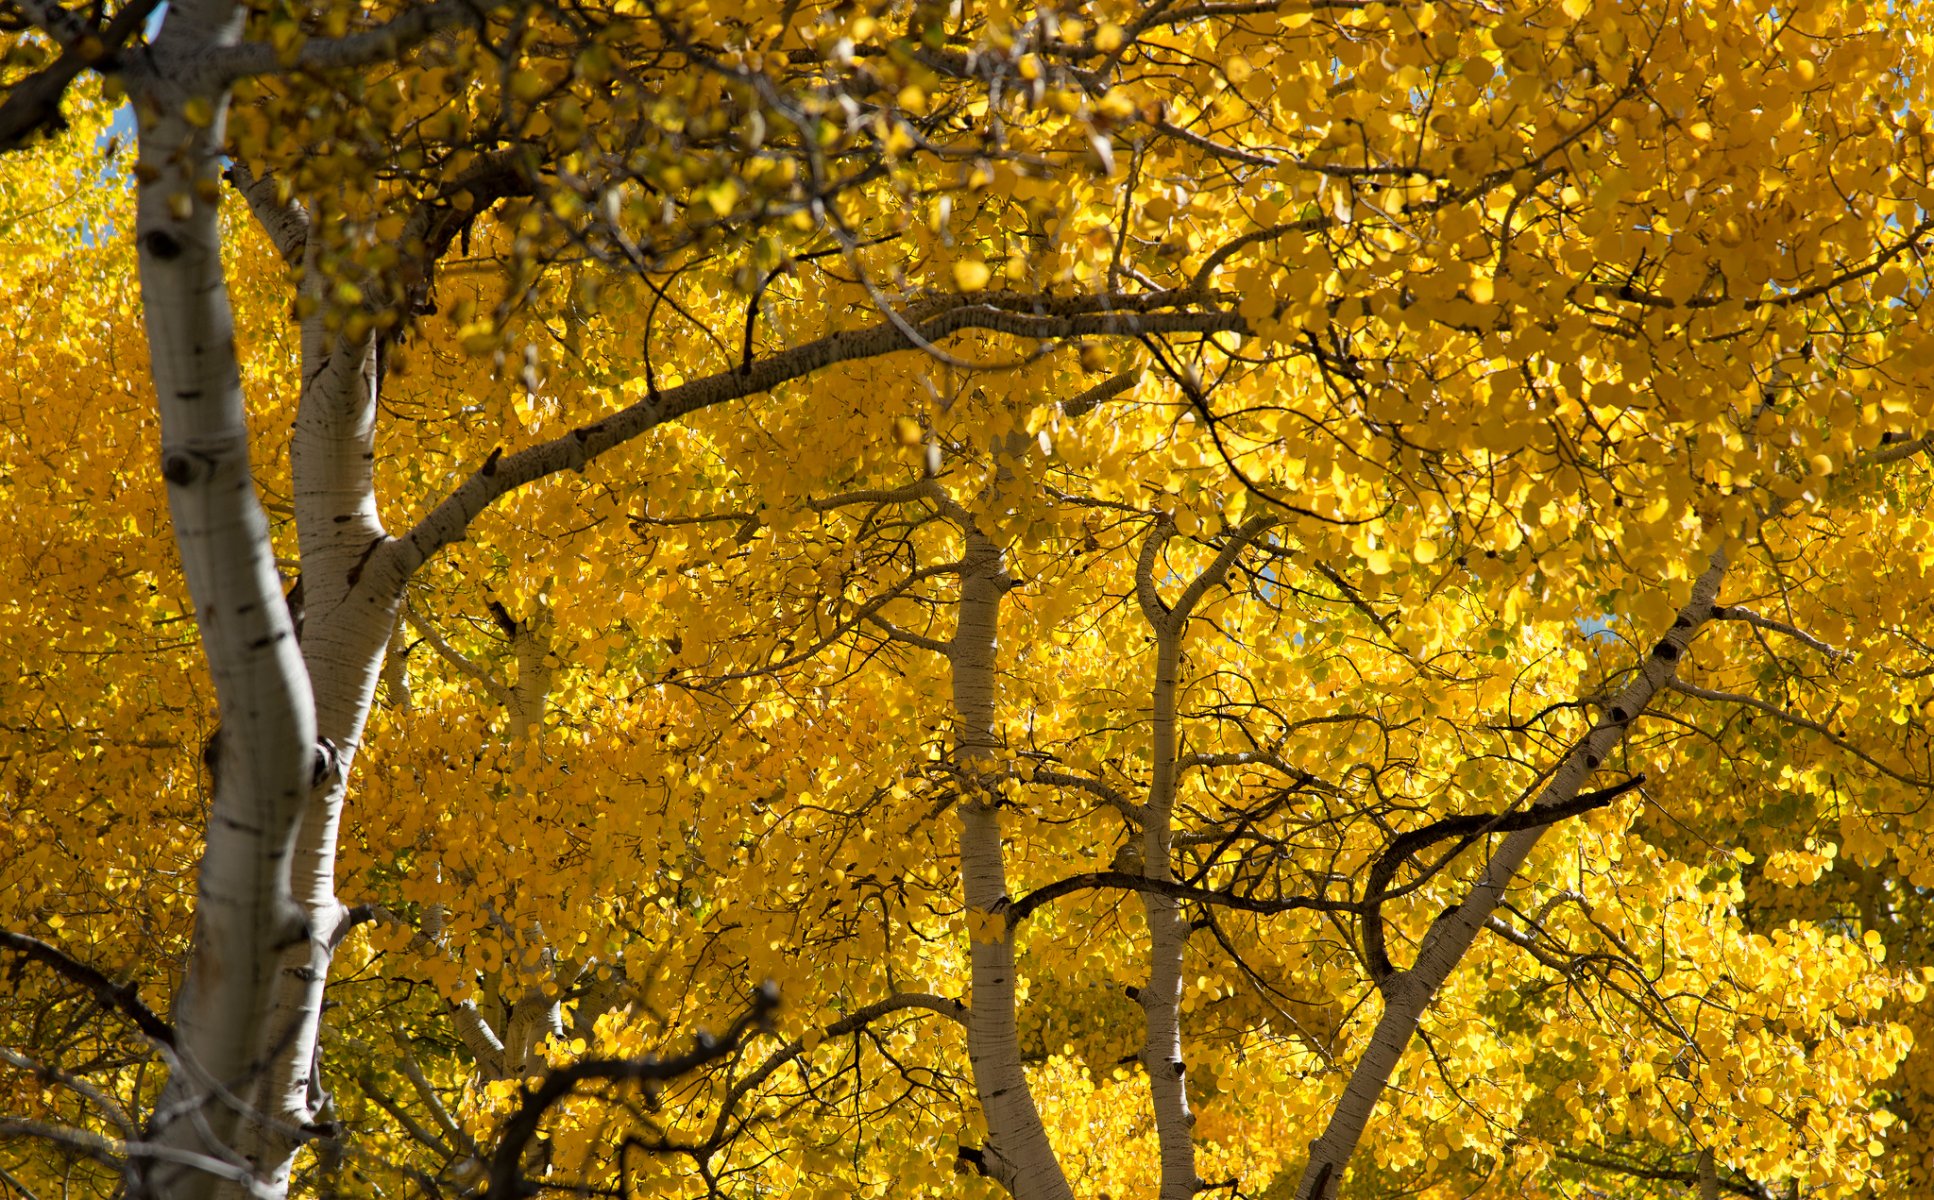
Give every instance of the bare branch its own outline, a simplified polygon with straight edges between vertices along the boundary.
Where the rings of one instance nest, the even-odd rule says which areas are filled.
[[[865,620],[881,629],[891,641],[902,643],[943,655],[948,654],[951,648],[947,642],[913,633],[897,626],[876,614],[868,613]]]
[[[926,993],[901,993],[862,1007],[820,1030],[821,1039],[832,1039],[856,1032],[882,1017],[901,1011],[923,1009],[937,1013],[958,1024],[965,1024],[968,1008],[962,1001]],[[707,1145],[716,1148],[723,1144],[732,1114],[745,1095],[765,1082],[781,1067],[808,1052],[804,1039],[794,1039],[772,1053],[755,1070],[729,1087],[722,1102],[718,1118]]]
[[[451,646],[438,630],[420,616],[406,596],[403,608],[404,618],[443,659],[465,676],[481,684],[496,701],[507,708],[513,704],[513,691],[484,668]]]
[[[1716,606],[1714,619],[1721,621],[1735,621],[1783,634],[1835,660],[1849,660],[1854,656],[1848,651],[1842,650],[1788,623],[1765,617],[1746,608],[1735,606]]]
[[[1463,815],[1444,818],[1397,836],[1371,866],[1364,888],[1362,938],[1366,961],[1372,980],[1383,986],[1395,973],[1387,953],[1381,908],[1394,875],[1413,855],[1435,842],[1456,839],[1456,844],[1425,872],[1425,878],[1441,870],[1457,855],[1486,835],[1539,827],[1608,805],[1620,796],[1644,783],[1646,777],[1641,774],[1611,786],[1579,795],[1571,800],[1512,813]]]
[[[1103,403],[1128,390],[1140,382],[1143,373],[1138,369],[1117,374],[1099,384],[1089,388],[1062,403],[1063,414],[1071,419],[1079,419]]]
[[[117,53],[140,31],[147,18],[159,5],[161,0],[131,0],[103,27],[88,29],[74,13],[48,0],[23,0],[31,18],[48,30],[64,49],[54,62],[14,84],[0,105],[0,153],[21,148],[38,132],[58,130],[64,125],[59,109],[66,90],[84,69],[111,66]]]
[[[647,1084],[674,1080],[732,1053],[753,1030],[763,1027],[780,1002],[776,986],[765,982],[756,989],[752,1005],[721,1038],[700,1034],[692,1051],[669,1058],[653,1056],[631,1059],[588,1058],[547,1071],[535,1087],[526,1087],[520,1105],[506,1121],[491,1161],[486,1200],[512,1200],[537,1194],[539,1189],[523,1178],[519,1167],[526,1148],[537,1138],[547,1112],[587,1082],[632,1082]]]
[[[175,1163],[240,1185],[257,1200],[279,1200],[281,1195],[256,1178],[246,1165],[230,1163],[202,1154],[150,1141],[109,1139],[87,1130],[52,1125],[28,1119],[0,1118],[0,1138],[19,1137],[37,1138],[62,1146],[103,1165],[125,1172],[130,1159],[146,1158]]]
[[[116,1126],[124,1137],[134,1137],[139,1132],[136,1124],[119,1102],[90,1082],[50,1064],[39,1062],[4,1046],[0,1046],[0,1061],[71,1090],[93,1105]]]

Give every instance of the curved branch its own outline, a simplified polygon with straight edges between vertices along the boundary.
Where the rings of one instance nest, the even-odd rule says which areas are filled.
[[[398,588],[432,555],[465,536],[472,522],[499,498],[529,483],[566,470],[579,470],[606,452],[657,427],[703,409],[768,391],[836,364],[886,355],[915,346],[890,322],[859,329],[836,332],[764,358],[745,370],[734,368],[653,394],[603,419],[509,456],[494,450],[478,470],[403,537],[384,544],[371,563],[372,569],[387,572],[389,586]],[[1003,293],[937,310],[913,322],[921,338],[931,341],[974,328],[1037,341],[1157,333],[1247,332],[1247,323],[1237,314],[1217,308],[1180,308],[1213,298],[1195,293],[1164,293],[1156,296],[1022,297]]]
[[[1617,784],[1580,795],[1562,803],[1510,813],[1464,815],[1445,818],[1397,836],[1372,865],[1365,884],[1362,936],[1366,961],[1372,980],[1382,986],[1395,972],[1388,957],[1381,908],[1390,893],[1387,886],[1404,863],[1429,844],[1454,838],[1458,841],[1426,874],[1425,878],[1442,869],[1455,856],[1486,835],[1538,827],[1605,806],[1623,794],[1642,785],[1647,777],[1642,773]]]
[[[505,0],[435,0],[435,2],[405,9],[394,18],[367,30],[338,37],[309,39],[288,55],[265,42],[245,42],[222,50],[212,65],[213,86],[225,87],[247,77],[277,73],[311,72],[355,69],[393,61],[407,51],[442,32],[461,27],[481,27],[489,10],[506,6]]]
[[[107,68],[114,63],[117,53],[138,34],[161,0],[131,0],[104,26],[96,29],[76,28],[67,10],[53,3],[33,7],[44,9],[50,33],[64,46],[56,61],[14,84],[0,105],[0,153],[25,147],[36,133],[63,128],[60,105],[68,87],[79,74],[90,67]]]
[[[934,1012],[958,1024],[965,1024],[967,1007],[961,1000],[925,993],[902,993],[865,1006],[819,1030],[820,1040],[832,1039],[856,1032],[884,1016],[912,1009],[923,1009]],[[747,1093],[761,1085],[783,1066],[810,1051],[802,1037],[793,1040],[769,1055],[759,1067],[730,1087],[721,1103],[720,1113],[706,1146],[715,1150],[723,1145],[732,1112]]]
[[[88,990],[101,1003],[127,1017],[144,1035],[157,1044],[172,1047],[175,1041],[174,1029],[140,999],[133,984],[117,984],[97,969],[72,957],[58,947],[39,939],[0,929],[0,949],[6,949],[48,966],[66,979]]]
[[[654,1055],[627,1059],[589,1058],[548,1070],[535,1087],[526,1087],[516,1111],[506,1120],[491,1161],[485,1200],[508,1200],[535,1195],[540,1190],[522,1177],[519,1167],[525,1150],[538,1137],[543,1120],[550,1109],[575,1092],[579,1085],[589,1082],[634,1082],[645,1084],[672,1081],[734,1052],[753,1030],[763,1028],[780,1002],[777,987],[767,981],[756,988],[751,1007],[735,1021],[722,1038],[700,1034],[692,1051],[665,1059]]]
[[[1813,732],[1887,776],[1910,787],[1921,788],[1929,786],[1932,781],[1904,774],[1887,766],[1823,724],[1791,712],[1756,697],[1716,691],[1690,684],[1675,678],[1670,683],[1671,689],[1691,697],[1709,701],[1729,703],[1761,711],[1787,724]]]

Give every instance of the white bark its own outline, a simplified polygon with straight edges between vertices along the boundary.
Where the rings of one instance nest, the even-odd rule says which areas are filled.
[[[1431,1001],[1493,913],[1523,863],[1549,826],[1540,824],[1504,836],[1463,902],[1438,919],[1425,936],[1413,966],[1390,977],[1384,984],[1385,1010],[1324,1132],[1313,1145],[1295,1195],[1297,1200],[1332,1200],[1371,1115]],[[1624,737],[1629,726],[1671,682],[1692,638],[1714,615],[1714,602],[1725,567],[1724,555],[1715,555],[1707,570],[1695,580],[1690,597],[1669,630],[1643,662],[1636,676],[1609,704],[1599,723],[1572,749],[1532,805],[1533,811],[1563,804],[1577,797],[1586,781]]]
[[[1174,812],[1180,763],[1178,713],[1180,658],[1192,611],[1209,589],[1220,584],[1241,552],[1274,522],[1259,516],[1232,531],[1216,558],[1185,587],[1172,608],[1163,601],[1158,586],[1162,550],[1173,530],[1164,519],[1144,543],[1136,571],[1137,601],[1156,638],[1156,668],[1151,697],[1151,784],[1141,814],[1143,874],[1152,879],[1173,883]],[[1181,1035],[1181,1011],[1189,922],[1176,898],[1151,892],[1141,892],[1150,938],[1149,976],[1137,995],[1145,1015],[1145,1036],[1141,1059],[1147,1073],[1160,1153],[1160,1200],[1188,1200],[1202,1187],[1196,1168],[1192,1131],[1195,1120],[1189,1103]]]
[[[171,1198],[205,1196],[222,1182],[215,1174],[182,1164],[198,1154],[236,1164],[240,1128],[261,1123],[246,1101],[278,1052],[270,1021],[283,953],[334,933],[334,922],[319,930],[297,896],[304,882],[293,874],[296,849],[318,764],[317,731],[309,681],[273,562],[267,521],[252,483],[245,407],[220,254],[218,153],[225,96],[194,96],[172,82],[166,66],[172,55],[231,43],[240,31],[241,9],[223,0],[190,0],[172,5],[152,48],[154,71],[138,76],[140,163],[136,228],[143,303],[162,427],[162,475],[167,482],[174,528],[222,716],[213,800],[199,877],[194,951],[174,1011],[179,1059],[154,1118],[153,1140],[176,1153],[154,1167],[148,1187]],[[278,1165],[249,1163],[249,1171],[275,1188]],[[209,104],[213,123],[191,122],[191,105]]]
[[[476,1061],[478,1072],[486,1079],[504,1078],[504,1046],[473,1000],[464,1000],[455,1007],[452,1014],[455,1027],[459,1036]]]
[[[972,1003],[967,1018],[968,1056],[989,1133],[981,1166],[1019,1200],[1072,1200],[1073,1193],[1046,1136],[1022,1063],[1018,1034],[1014,935],[1001,918],[1009,904],[998,796],[976,786],[999,769],[999,744],[995,725],[999,607],[1011,584],[1000,550],[969,521],[961,521],[964,540],[957,627],[950,648],[955,729],[954,763],[963,776],[960,853],[964,898],[970,920],[988,924],[973,932],[971,948]]]
[[[201,870],[195,953],[175,1006],[181,1057],[154,1124],[157,1141],[247,1166],[255,1194],[284,1194],[294,1151],[325,1100],[315,1073],[322,994],[344,909],[332,887],[345,775],[358,746],[394,617],[395,598],[358,585],[362,559],[382,541],[371,484],[375,407],[373,342],[344,343],[313,318],[303,330],[303,393],[292,442],[297,528],[303,565],[306,618],[300,644],[285,607],[247,457],[247,425],[221,260],[217,206],[224,93],[190,90],[239,34],[243,10],[227,0],[172,3],[145,68],[129,72],[140,120],[141,163],[137,228],[144,304],[163,426],[163,471],[222,718],[215,797]],[[272,206],[272,190],[244,175],[239,181],[286,255],[306,232],[297,210]],[[160,1195],[192,1198],[237,1188],[234,1179],[163,1165],[149,1184]],[[310,287],[321,286],[311,249]],[[216,119],[196,124],[204,104]]]
[[[549,998],[539,989],[530,989],[513,1004],[505,1022],[503,1070],[508,1077],[527,1078],[541,1074],[549,1066],[542,1049],[547,1039],[562,1036],[564,1030],[561,1004]]]

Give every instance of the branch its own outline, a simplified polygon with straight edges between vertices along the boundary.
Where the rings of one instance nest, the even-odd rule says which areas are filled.
[[[905,630],[877,615],[869,613],[864,619],[879,627],[890,641],[899,642],[946,656],[952,650],[949,643]]]
[[[1070,419],[1078,419],[1108,400],[1126,391],[1141,381],[1142,371],[1135,369],[1120,373],[1084,391],[1062,403],[1063,414]]]
[[[1836,660],[1851,660],[1853,656],[1851,652],[1839,649],[1820,639],[1788,623],[1765,617],[1741,606],[1715,606],[1714,620],[1742,622],[1751,626],[1781,633]]]
[[[887,355],[916,345],[890,321],[861,329],[839,331],[764,358],[745,371],[736,367],[666,390],[659,391],[603,419],[512,455],[495,454],[402,538],[386,543],[376,557],[398,589],[430,556],[465,536],[471,523],[499,498],[533,481],[567,470],[581,470],[600,455],[657,427],[703,409],[766,392],[836,364]],[[1179,308],[1215,298],[1204,294],[1171,292],[1147,296],[1106,295],[1057,299],[998,293],[933,311],[912,323],[919,338],[932,342],[972,328],[1025,339],[1048,340],[1157,333],[1247,332],[1247,323],[1237,314],[1217,308]]]
[[[1555,1151],[1556,1157],[1581,1166],[1618,1173],[1633,1178],[1680,1183],[1691,1185],[1703,1182],[1698,1173],[1610,1159],[1595,1158],[1575,1152],[1560,1149]],[[1755,1200],[1774,1200],[1774,1193],[1750,1182],[1731,1178],[1717,1178],[1717,1185],[1726,1191]]]
[[[1169,611],[1168,618],[1177,632],[1210,588],[1218,585],[1241,553],[1261,534],[1280,522],[1272,515],[1258,514],[1250,517],[1229,533],[1227,539],[1215,558],[1187,584]]]
[[[1915,456],[1934,447],[1934,433],[1929,433],[1915,439],[1891,445],[1886,445],[1863,458],[1860,465],[1882,465],[1901,461]]]
[[[1825,725],[1794,713],[1755,697],[1716,691],[1690,684],[1675,678],[1668,684],[1674,690],[1692,697],[1715,702],[1723,702],[1752,708],[1768,714],[1785,723],[1817,733],[1842,750],[1853,755],[1883,774],[1910,787],[1921,788],[1929,786],[1930,781],[1903,774],[1888,767]]]
[[[294,264],[302,260],[310,229],[309,214],[300,203],[280,196],[272,178],[254,174],[245,163],[235,160],[224,175],[242,196],[261,227],[286,263]]]
[[[509,708],[513,702],[512,691],[487,670],[451,646],[436,629],[419,615],[406,596],[403,611],[405,619],[442,658],[464,675],[482,685],[488,693],[504,707]]]
[[[161,0],[130,0],[105,27],[90,29],[78,25],[70,12],[53,3],[31,3],[39,24],[44,24],[64,47],[56,61],[14,84],[0,108],[0,153],[23,148],[37,132],[63,128],[60,105],[68,86],[84,69],[111,66],[117,54],[142,28],[149,15],[157,8]]]
[[[754,1029],[763,1028],[780,1001],[776,986],[766,981],[755,990],[752,1006],[719,1039],[701,1032],[692,1051],[665,1060],[654,1055],[630,1059],[591,1058],[548,1070],[534,1089],[526,1085],[518,1108],[506,1122],[491,1161],[485,1200],[513,1200],[538,1194],[539,1189],[521,1177],[519,1167],[525,1148],[538,1138],[542,1121],[551,1108],[575,1092],[580,1084],[592,1081],[654,1083],[677,1079],[711,1062],[730,1055]]]
[[[1298,896],[1266,898],[1228,893],[1177,882],[1155,879],[1141,874],[1116,871],[1079,873],[1045,885],[1007,904],[1004,913],[1010,931],[1041,907],[1074,893],[1090,890],[1113,889],[1155,894],[1253,913],[1271,915],[1294,911],[1309,911],[1339,913],[1360,911],[1363,903],[1357,900]]]
[[[911,1009],[925,1009],[939,1014],[958,1024],[966,1024],[967,1007],[962,1001],[925,993],[902,993],[863,1007],[821,1029],[821,1040],[836,1038],[855,1032],[884,1016]],[[722,1145],[732,1111],[746,1094],[762,1084],[787,1063],[808,1052],[803,1038],[793,1040],[772,1053],[760,1066],[729,1088],[722,1102],[718,1119],[706,1145],[715,1149]]]
[[[106,1138],[91,1131],[53,1125],[32,1119],[0,1119],[0,1139],[11,1137],[31,1137],[49,1141],[109,1167],[126,1172],[129,1158],[147,1158],[180,1164],[201,1172],[242,1186],[255,1200],[277,1200],[280,1193],[271,1191],[248,1166],[150,1141],[125,1141]]]
[[[62,1085],[91,1103],[118,1128],[124,1137],[137,1137],[138,1129],[131,1117],[116,1100],[87,1080],[47,1063],[38,1062],[7,1047],[0,1045],[0,1061],[32,1074],[47,1082]]]
[[[1141,824],[1143,812],[1142,807],[1102,780],[1075,773],[1037,769],[1028,777],[1031,782],[1046,786],[1065,787],[1089,792],[1119,812],[1137,826]]]
[[[174,1030],[140,999],[134,984],[116,984],[100,971],[72,957],[58,947],[35,938],[0,929],[0,949],[8,949],[29,959],[43,963],[68,980],[88,990],[105,1006],[123,1014],[151,1041],[171,1048],[175,1041]]]
[[[407,51],[442,32],[462,27],[481,28],[490,9],[507,6],[505,0],[436,0],[430,4],[409,8],[390,20],[365,31],[339,37],[310,39],[300,44],[292,54],[285,54],[266,42],[246,42],[224,49],[214,63],[212,84],[223,88],[241,79],[262,74],[351,70],[395,61]]]
[[[1367,1125],[1435,995],[1463,959],[1543,835],[1548,822],[1513,831],[1494,849],[1462,901],[1445,911],[1428,929],[1409,969],[1392,977],[1382,989],[1386,1005],[1320,1137],[1313,1142],[1294,1196],[1298,1200],[1331,1200]],[[1560,809],[1580,797],[1580,788],[1624,739],[1632,725],[1671,682],[1692,641],[1710,619],[1727,563],[1723,550],[1712,555],[1670,627],[1650,651],[1629,683],[1615,696],[1590,732],[1572,744],[1528,810],[1532,814]]]
[[[88,33],[88,27],[79,14],[54,0],[15,0],[15,5],[24,15],[29,23],[63,46],[70,45]]]
[[[1382,986],[1395,972],[1387,954],[1381,907],[1390,894],[1387,886],[1404,863],[1429,844],[1454,838],[1458,841],[1423,877],[1428,878],[1483,836],[1543,826],[1605,806],[1623,794],[1644,784],[1646,776],[1642,773],[1617,784],[1580,795],[1566,802],[1504,814],[1473,814],[1449,817],[1397,836],[1372,865],[1365,882],[1362,935],[1366,961],[1372,980]]]

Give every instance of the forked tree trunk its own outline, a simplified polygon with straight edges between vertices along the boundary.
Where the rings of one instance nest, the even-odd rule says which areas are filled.
[[[154,1168],[144,1186],[172,1200],[224,1193],[284,1194],[294,1156],[324,1100],[316,1074],[317,1031],[332,952],[345,912],[335,895],[334,874],[345,777],[361,737],[395,613],[395,598],[357,587],[359,562],[382,539],[371,486],[375,400],[373,342],[345,342],[313,316],[302,332],[302,400],[292,441],[297,526],[304,572],[305,620],[300,639],[283,598],[266,518],[255,492],[217,212],[226,91],[208,82],[210,65],[240,34],[243,10],[227,0],[176,0],[152,46],[150,70],[132,73],[141,142],[136,232],[144,309],[162,423],[163,461],[177,540],[220,709],[221,728],[190,965],[174,1007],[178,1056],[150,1135],[164,1145],[228,1164],[223,1176],[174,1162]],[[238,1168],[255,1180],[246,1190],[235,1181]]]

